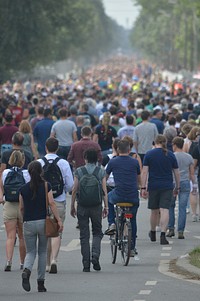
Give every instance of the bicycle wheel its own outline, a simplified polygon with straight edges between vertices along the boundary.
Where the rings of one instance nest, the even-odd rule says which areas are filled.
[[[111,253],[112,257],[112,264],[115,264],[117,256],[118,240],[118,233],[117,224],[116,226],[116,230],[115,234],[114,234],[111,236],[110,237]]]
[[[123,227],[122,229],[121,246],[121,253],[122,261],[125,267],[126,266],[127,266],[129,262],[131,249],[131,245],[132,233],[131,223],[126,221],[125,221],[122,227]]]

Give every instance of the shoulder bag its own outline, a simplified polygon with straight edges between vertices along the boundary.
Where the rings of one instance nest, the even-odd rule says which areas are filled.
[[[45,232],[47,237],[58,237],[59,235],[59,226],[57,220],[53,217],[50,216],[48,208],[49,208],[48,190],[47,182],[45,182],[45,187],[46,205],[46,213],[45,228]]]

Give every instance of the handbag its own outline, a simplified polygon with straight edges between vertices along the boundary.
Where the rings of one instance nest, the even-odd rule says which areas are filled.
[[[59,227],[58,222],[55,218],[50,216],[48,208],[49,208],[48,190],[47,182],[45,182],[45,187],[46,205],[46,212],[45,229],[45,233],[47,237],[58,237],[59,235]]]

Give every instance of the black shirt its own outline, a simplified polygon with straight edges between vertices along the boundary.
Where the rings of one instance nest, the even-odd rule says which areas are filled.
[[[18,149],[12,149],[10,150],[6,150],[8,151],[3,152],[1,159],[1,163],[2,163],[6,164],[6,168],[11,168],[11,167],[8,163],[9,160],[11,155],[14,150],[20,150]],[[23,150],[22,151],[24,152],[25,158],[25,163],[23,167],[21,168],[26,169],[27,169],[28,165],[32,160],[33,162],[33,157],[31,153],[27,151]]]
[[[37,192],[35,197],[33,199],[33,192],[30,187],[30,182],[26,183],[28,184],[23,185],[21,189],[20,190],[21,195],[22,195],[24,206],[24,213],[23,220],[25,221],[29,221],[45,219],[46,217],[46,203],[45,186],[44,182],[39,185],[39,188]],[[51,186],[49,182],[48,185],[48,193],[51,189]]]

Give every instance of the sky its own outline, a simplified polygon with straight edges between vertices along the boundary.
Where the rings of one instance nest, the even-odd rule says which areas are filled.
[[[105,9],[106,14],[110,16],[110,17],[114,19],[121,25],[128,29],[130,29],[133,25],[139,13],[139,8],[135,6],[134,7],[134,2],[131,0],[103,0],[103,2]]]

